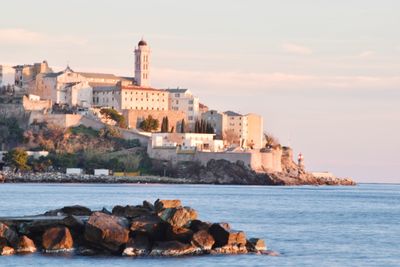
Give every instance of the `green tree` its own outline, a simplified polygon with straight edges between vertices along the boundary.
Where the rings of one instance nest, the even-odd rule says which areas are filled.
[[[127,124],[124,117],[116,111],[117,110],[106,108],[104,108],[100,110],[100,114],[104,116],[108,119],[110,119],[116,122],[116,126],[120,127],[121,128],[127,128]]]
[[[28,164],[28,155],[26,151],[24,149],[20,148],[15,148],[7,153],[5,157],[5,163],[15,168],[16,171],[21,170],[28,170],[31,168]]]
[[[167,115],[166,117],[163,117],[161,125],[161,132],[164,133],[168,132],[169,128],[169,123]]]
[[[183,118],[180,125],[181,127],[180,131],[181,129],[181,133],[185,133],[185,129],[186,125],[185,126],[185,121]]]
[[[0,118],[0,147],[1,149],[1,144],[5,144],[9,146],[10,147],[12,147],[19,144],[23,141],[23,129],[20,128],[17,119],[13,117],[9,118]]]
[[[156,131],[159,127],[159,122],[156,118],[155,120],[150,114],[145,120],[140,123],[140,128],[147,132]]]

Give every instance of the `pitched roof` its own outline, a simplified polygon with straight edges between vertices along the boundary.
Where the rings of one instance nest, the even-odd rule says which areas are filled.
[[[97,73],[80,72],[76,72],[79,74],[87,78],[98,78],[111,79],[115,79],[117,80],[121,78],[119,77],[118,77],[113,74]]]
[[[165,90],[171,93],[184,93],[189,90],[187,89],[179,89],[181,88],[169,89],[169,88]]]
[[[56,77],[64,73],[65,72],[62,71],[58,72],[53,72],[47,73],[43,76],[45,77],[47,77],[51,78]]]
[[[231,111],[225,111],[224,114],[226,114],[228,116],[242,116],[244,115]]]

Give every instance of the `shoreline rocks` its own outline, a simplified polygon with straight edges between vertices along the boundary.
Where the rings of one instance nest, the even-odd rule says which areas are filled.
[[[351,178],[331,178],[315,177],[307,173],[302,174],[298,177],[297,172],[267,173],[257,173],[240,164],[231,163],[227,162],[216,170],[211,169],[206,171],[201,171],[194,173],[190,171],[191,167],[182,165],[176,174],[176,177],[144,176],[126,177],[128,176],[112,176],[78,175],[69,175],[57,172],[39,173],[25,172],[27,173],[0,172],[0,176],[4,179],[0,182],[9,183],[82,183],[105,184],[131,183],[156,184],[194,184],[233,185],[264,185],[269,186],[300,185],[335,185],[352,186],[356,184]],[[210,164],[210,166],[215,166],[218,164]],[[190,165],[193,163],[181,163]],[[235,171],[237,169],[242,171]]]
[[[83,206],[72,206],[50,211],[38,216],[0,218],[0,255],[5,256],[17,253],[22,254],[41,252],[42,253],[53,253],[66,252],[76,255],[92,256],[97,255],[116,255],[134,257],[152,256],[157,257],[192,256],[208,254],[265,254],[278,255],[271,252],[267,252],[265,243],[262,239],[254,238],[248,239],[243,231],[232,230],[228,223],[214,223],[204,222],[198,219],[198,214],[193,208],[182,206],[181,200],[158,200],[153,204],[145,201],[142,205],[115,206],[112,214],[99,211],[93,211]]]

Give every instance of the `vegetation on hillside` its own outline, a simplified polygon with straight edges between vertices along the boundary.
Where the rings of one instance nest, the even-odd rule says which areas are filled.
[[[150,132],[158,130],[159,126],[159,121],[151,116],[150,114],[147,118],[140,123],[140,128],[143,130],[147,132]]]
[[[127,124],[124,117],[116,111],[117,110],[106,108],[104,108],[100,110],[100,114],[104,116],[108,119],[110,119],[116,122],[116,126],[120,127],[121,128],[127,128]]]
[[[20,128],[18,122],[16,118],[0,118],[0,149],[2,144],[3,144],[7,147],[13,147],[23,142],[23,129]]]

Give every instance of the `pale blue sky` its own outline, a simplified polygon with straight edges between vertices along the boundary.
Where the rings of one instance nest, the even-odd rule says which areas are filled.
[[[46,59],[57,69],[69,63],[74,70],[106,72],[128,75],[133,74],[133,48],[142,35],[152,47],[152,85],[156,87],[188,87],[212,108],[223,110],[230,109],[240,112],[255,112],[264,116],[266,130],[277,135],[283,144],[288,144],[305,155],[306,165],[310,170],[329,170],[341,176],[353,176],[357,181],[372,182],[390,181],[399,183],[400,151],[400,1],[343,0],[261,1],[228,0],[178,1],[76,1],[22,1],[14,0],[1,3],[0,30],[0,64],[32,63]]]

